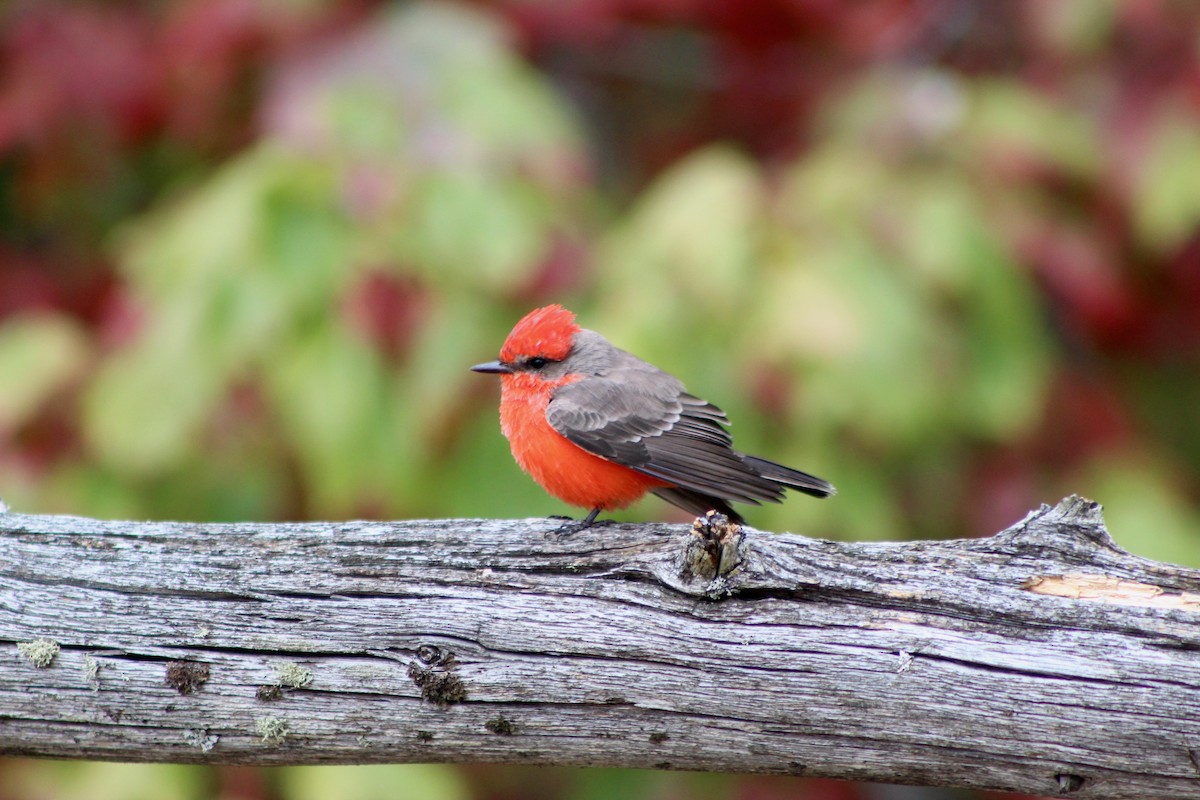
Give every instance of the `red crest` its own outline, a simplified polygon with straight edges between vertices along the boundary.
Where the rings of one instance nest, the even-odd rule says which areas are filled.
[[[533,310],[516,324],[505,341],[500,353],[500,358],[503,362],[510,363],[522,357],[539,356],[556,361],[566,358],[571,349],[574,334],[582,329],[575,323],[575,314],[556,304]]]

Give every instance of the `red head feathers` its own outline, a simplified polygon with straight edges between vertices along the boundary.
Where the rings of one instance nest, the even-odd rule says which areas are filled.
[[[523,356],[539,355],[551,360],[559,361],[566,358],[571,350],[573,335],[582,329],[575,323],[575,314],[556,304],[533,310],[515,325],[501,348],[500,359],[504,362],[511,362]]]

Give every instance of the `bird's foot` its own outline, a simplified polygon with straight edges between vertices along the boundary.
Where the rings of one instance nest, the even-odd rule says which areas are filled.
[[[574,520],[568,517],[556,516],[550,518],[555,519],[563,519],[568,520],[562,525],[554,532],[561,535],[576,533],[596,525],[606,525],[612,522],[611,520],[604,520],[597,523],[596,518],[602,509],[595,508],[582,520]]]

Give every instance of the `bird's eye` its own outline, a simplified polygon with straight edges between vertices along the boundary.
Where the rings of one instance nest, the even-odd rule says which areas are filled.
[[[546,366],[548,359],[538,356],[529,359],[526,363],[531,369],[540,369]]]

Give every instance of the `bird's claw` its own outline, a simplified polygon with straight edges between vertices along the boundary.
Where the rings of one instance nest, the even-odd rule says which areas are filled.
[[[567,521],[555,530],[555,533],[562,535],[576,533],[591,527],[611,524],[613,520],[603,520],[597,521],[596,518],[601,509],[597,508],[592,510],[583,520],[574,520],[568,517],[558,516],[551,517],[551,519],[563,519]]]

